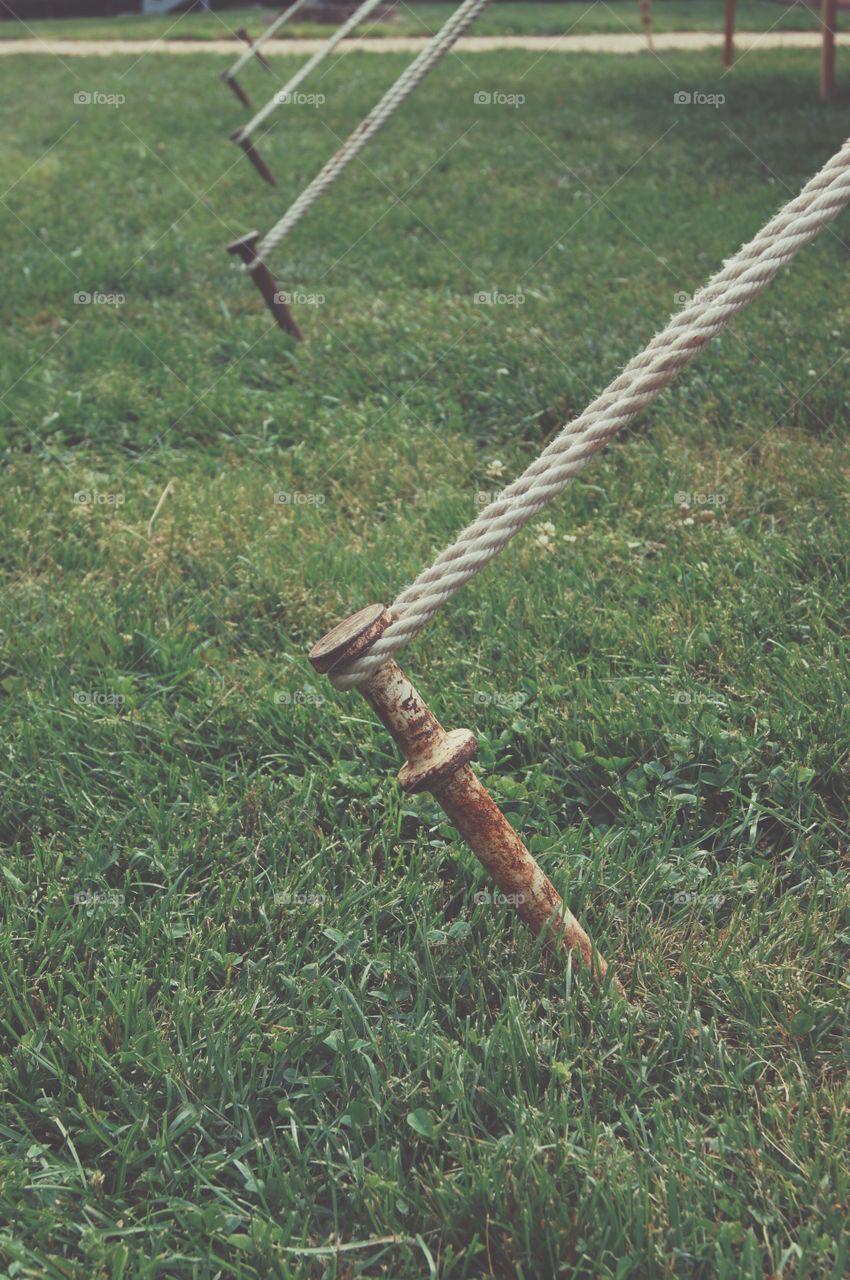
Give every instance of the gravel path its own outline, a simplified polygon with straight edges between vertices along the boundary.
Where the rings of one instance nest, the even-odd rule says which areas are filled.
[[[155,53],[172,55],[199,54],[232,55],[245,47],[237,40],[86,40],[29,38],[0,41],[0,55],[53,54],[63,56],[102,56]],[[458,52],[474,53],[505,49],[517,49],[540,52],[635,54],[647,49],[642,34],[617,33],[555,36],[467,36],[460,39],[455,47]],[[821,37],[818,32],[741,32],[736,35],[736,51],[783,49],[815,49],[820,47]],[[722,47],[722,33],[696,32],[675,32],[655,35],[654,42],[655,51],[695,51]],[[387,37],[344,40],[339,46],[340,51],[352,50],[385,53],[401,52],[414,53],[422,48],[427,37]],[[325,41],[318,39],[272,40],[262,48],[264,54],[309,54],[316,51]],[[850,34],[838,34],[836,44],[850,46]]]

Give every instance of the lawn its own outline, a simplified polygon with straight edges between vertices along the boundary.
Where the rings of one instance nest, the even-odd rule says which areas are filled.
[[[211,56],[5,61],[0,186],[7,261],[0,356],[3,509],[0,998],[0,1262],[8,1276],[84,1280],[542,1277],[842,1280],[847,1275],[850,892],[848,888],[848,357],[850,216],[836,221],[666,394],[435,620],[401,660],[446,726],[475,729],[483,778],[631,991],[626,1006],[540,951],[507,909],[480,901],[489,882],[428,798],[401,798],[394,746],[357,694],[338,695],[304,660],[311,642],[356,607],[393,596],[474,513],[479,496],[520,471],[696,288],[839,146],[846,130],[847,88],[832,107],[818,104],[812,54],[748,56],[723,77],[717,54],[571,58],[505,53],[448,59],[272,260],[281,287],[301,294],[302,346],[278,332],[224,245],[254,225],[265,231],[406,61],[352,54],[310,84],[326,101],[280,120],[261,146],[280,182],[265,188],[226,138],[241,118]],[[675,105],[679,88],[726,94],[722,108]],[[480,90],[526,96],[518,109],[476,103]],[[120,105],[76,105],[78,92],[124,97]],[[514,295],[515,305],[479,305],[480,291]]]
[[[281,9],[246,7],[211,11],[175,12],[163,16],[122,15],[110,18],[18,21],[0,21],[0,39],[29,37],[94,38],[161,38],[179,40],[231,38],[242,25],[256,36]],[[539,35],[640,32],[642,28],[637,0],[572,0],[568,3],[495,3],[479,17],[472,29],[476,35],[516,34]],[[819,7],[777,4],[772,0],[738,0],[736,24],[738,31],[814,31],[820,29]],[[723,31],[723,0],[651,0],[653,27],[657,33],[675,31]],[[452,4],[409,4],[399,3],[391,20],[367,23],[363,33],[371,36],[398,35],[426,35],[439,27],[453,9]],[[297,17],[279,31],[279,38],[326,35],[327,26],[300,21]]]

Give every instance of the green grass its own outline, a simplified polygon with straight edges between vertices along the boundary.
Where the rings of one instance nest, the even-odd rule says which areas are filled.
[[[476,729],[483,777],[635,996],[626,1009],[540,953],[507,911],[475,901],[488,881],[429,799],[399,796],[396,752],[360,698],[335,694],[305,663],[306,649],[337,618],[404,585],[476,510],[476,496],[524,467],[663,321],[843,140],[847,101],[819,106],[811,55],[750,56],[722,78],[716,55],[579,59],[503,54],[448,60],[281,249],[274,263],[280,286],[325,298],[298,311],[310,340],[298,349],[277,331],[223,246],[253,224],[265,230],[406,60],[352,56],[314,83],[327,102],[279,123],[262,145],[280,184],[266,189],[225,139],[240,114],[216,78],[219,58],[6,61],[0,171],[7,261],[0,368],[4,446],[0,827],[5,848],[0,916],[0,1263],[14,1277],[446,1278],[845,1277],[848,1271],[848,651],[848,214],[807,249],[632,431],[605,450],[539,522],[444,610],[403,662],[445,724]],[[722,110],[675,107],[679,86],[726,93]],[[522,110],[477,107],[477,89],[527,94]],[[524,293],[523,306],[477,306],[479,290]],[[74,105],[79,90],[126,96],[119,108]],[[123,294],[123,306],[74,304],[78,291]]]
[[[280,9],[247,7],[211,12],[180,12],[159,16],[122,15],[110,18],[15,21],[0,22],[0,38],[49,37],[102,39],[113,38],[219,39],[231,37],[242,24],[256,37]],[[483,35],[516,34],[540,35],[638,32],[642,30],[637,0],[572,0],[568,3],[495,3],[477,20],[472,33]],[[812,31],[820,29],[819,8],[802,5],[787,6],[770,0],[738,0],[736,24],[739,31]],[[721,31],[724,25],[722,0],[652,0],[653,29],[658,33],[674,31]],[[367,24],[368,35],[424,35],[439,28],[453,8],[450,4],[400,4],[391,20]],[[280,38],[323,35],[329,28],[297,19],[281,28]]]

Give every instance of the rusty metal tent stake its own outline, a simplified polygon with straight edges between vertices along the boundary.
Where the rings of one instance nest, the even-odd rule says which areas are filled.
[[[242,104],[249,109],[252,105],[250,98],[238,81],[235,75],[231,70],[223,72],[221,78],[232,90]],[[237,37],[249,46],[253,46],[254,42],[246,28],[242,25],[235,33]],[[259,49],[252,50],[258,61],[267,71],[271,71],[270,65]]]
[[[545,930],[548,941],[576,952],[585,966],[601,981],[608,968],[587,935],[468,764],[478,748],[473,734],[468,729],[446,732],[392,658],[358,688],[397,743],[407,760],[397,777],[404,792],[430,791],[535,936]],[[322,674],[365,654],[393,619],[385,605],[376,604],[359,611],[330,631],[310,650],[309,661]],[[623,995],[623,986],[615,976],[612,984]]]
[[[236,30],[236,36],[251,48],[253,53],[257,60],[264,69],[270,72],[272,67],[261,52],[259,48],[253,49],[254,41],[246,27],[242,26]]]
[[[230,136],[230,140],[240,146],[263,180],[272,187],[276,185],[275,179],[267,165],[251,141],[249,136],[245,136],[241,128],[234,131]]]
[[[250,108],[252,104],[249,97],[236,78],[236,76],[224,71],[221,78],[230,87],[239,100],[245,107]]]
[[[650,4],[650,0],[639,0],[639,10],[648,50],[654,51],[652,15]]]
[[[298,340],[303,341],[304,335],[278,288],[275,280],[265,263],[261,262],[256,268],[248,273],[260,292],[279,326]],[[259,239],[259,231],[252,231],[227,245],[228,253],[238,255],[244,264],[249,266],[256,261],[256,246]]]
[[[823,100],[828,100],[832,98],[834,91],[835,45],[837,0],[821,0],[822,49],[821,54],[820,85],[820,95]]]
[[[735,59],[734,41],[736,14],[736,0],[724,0],[724,43],[723,64],[724,68],[732,68]]]

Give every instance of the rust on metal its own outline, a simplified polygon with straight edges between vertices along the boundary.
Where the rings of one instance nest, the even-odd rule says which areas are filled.
[[[496,883],[504,896],[535,935],[544,935],[547,943],[574,951],[596,979],[604,980],[608,966],[554,887],[468,764],[476,752],[476,739],[469,730],[446,731],[394,660],[389,658],[359,689],[407,758],[397,777],[406,793],[430,791]],[[308,656],[315,669],[323,674],[364,654],[393,619],[384,605],[372,605],[351,616],[327,633],[313,648]],[[626,994],[615,975],[612,983],[620,994]]]
[[[251,100],[234,75],[231,75],[226,72],[222,74],[222,79],[232,90],[243,105],[249,108],[251,107]]]
[[[652,18],[650,4],[650,0],[639,0],[639,8],[642,23],[647,42],[647,47],[651,52],[654,48]]]
[[[736,0],[724,0],[724,39],[723,66],[728,69],[733,66],[735,56],[734,45],[736,10]]]
[[[254,42],[246,27],[242,26],[235,33],[237,37],[249,46],[253,46]],[[252,49],[254,55],[260,63],[266,70],[271,71],[270,65],[262,53],[260,49]]]
[[[263,297],[279,327],[300,341],[304,341],[304,334],[291,312],[270,271],[264,262],[260,262],[248,273]],[[259,231],[252,231],[227,245],[227,252],[238,256],[245,265],[249,266],[257,261],[256,247],[259,239]]]
[[[834,89],[835,44],[837,0],[821,0],[822,47],[821,52],[820,85],[820,98],[827,101],[833,97]]]
[[[275,179],[267,165],[251,141],[250,137],[244,136],[242,130],[238,129],[230,135],[230,140],[240,146],[262,179],[268,184],[272,186],[276,185]]]
[[[399,784],[406,793],[413,794],[428,790],[434,792],[473,758],[477,751],[477,740],[471,732],[464,728],[446,733],[444,740],[439,738],[417,759],[407,761],[398,774]]]

